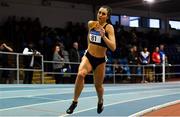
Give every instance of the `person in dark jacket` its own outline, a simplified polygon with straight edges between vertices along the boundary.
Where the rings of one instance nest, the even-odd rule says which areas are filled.
[[[75,42],[74,41],[72,49],[70,49],[69,57],[70,61],[70,62],[74,62],[71,64],[71,72],[75,74],[72,75],[73,80],[72,78],[72,82],[75,82],[76,74],[78,72],[78,68],[79,64],[78,64],[80,61],[80,57],[78,49],[78,44],[79,43]]]

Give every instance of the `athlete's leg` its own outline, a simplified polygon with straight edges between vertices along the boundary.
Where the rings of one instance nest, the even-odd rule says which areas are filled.
[[[90,65],[89,61],[85,55],[82,59],[81,63],[79,67],[78,72],[76,79],[74,91],[74,95],[72,104],[71,105],[66,112],[69,114],[72,114],[77,105],[78,99],[83,89],[84,85],[84,79],[87,74],[92,70],[91,63]]]
[[[80,95],[84,86],[84,79],[87,74],[92,70],[91,63],[90,65],[89,61],[85,55],[82,59],[82,61],[79,67],[78,72],[75,83],[74,96],[74,101],[77,102]]]
[[[103,84],[105,73],[105,67],[106,63],[101,63],[103,64],[98,65],[95,70],[94,73],[94,82],[98,98],[98,108],[97,112],[100,113],[102,112],[103,108],[103,97],[104,91]]]

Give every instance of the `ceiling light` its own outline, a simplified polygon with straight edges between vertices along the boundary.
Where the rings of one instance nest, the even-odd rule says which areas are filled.
[[[144,2],[152,3],[156,0],[144,0]]]

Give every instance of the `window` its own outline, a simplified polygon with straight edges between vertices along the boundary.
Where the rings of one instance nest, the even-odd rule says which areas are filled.
[[[121,17],[121,25],[126,26],[135,27],[139,27],[139,21],[140,17],[135,17],[131,16],[133,17],[129,16],[123,15]]]
[[[139,18],[141,17],[130,17],[130,21],[129,26],[132,27],[139,27]]]
[[[149,27],[152,28],[160,28],[160,20],[158,19],[149,19]]]
[[[138,27],[153,28],[158,28],[158,30],[161,26],[161,24],[160,19],[156,19],[154,18],[150,19],[146,17],[131,16],[123,15],[112,15],[111,17],[111,21],[113,25],[115,25],[117,21],[119,24],[119,21],[121,25],[129,27]],[[179,22],[180,24],[180,21]]]
[[[110,17],[111,21],[111,22],[114,26],[115,25],[117,21],[119,24],[120,20],[119,22],[119,16],[115,15],[111,15],[111,19]]]
[[[170,27],[176,29],[176,30],[180,30],[180,21],[171,21],[170,19],[169,23]]]

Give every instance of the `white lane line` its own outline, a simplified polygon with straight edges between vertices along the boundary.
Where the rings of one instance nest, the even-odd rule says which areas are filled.
[[[157,97],[159,97],[171,95],[176,94],[180,94],[180,93],[169,93],[171,94],[161,95],[147,96],[147,97],[132,99],[123,101],[119,101],[117,102],[104,105],[104,107],[108,106],[117,105],[115,104],[125,103],[133,101],[141,100],[146,99]],[[72,115],[83,112],[95,109],[98,107],[91,107],[93,108],[89,108],[74,112],[75,113],[71,114]],[[69,115],[70,114],[64,114],[62,115],[58,116],[60,117],[64,117]],[[138,116],[134,116],[132,117],[136,117]]]
[[[132,89],[147,88],[170,88],[175,86],[179,86],[180,88],[180,85],[179,84],[175,85],[168,85],[157,83],[151,83],[147,84],[133,84],[135,85],[130,84],[116,85],[112,85],[104,84],[105,86],[103,87],[108,88],[116,88],[118,87],[122,89]],[[74,88],[74,85],[68,85],[73,87],[63,87],[63,85],[61,85],[58,87],[59,86],[55,87],[50,87],[48,86],[44,87],[44,85],[40,86],[42,85],[35,86],[37,85],[33,86],[28,86],[27,84],[28,88],[32,88],[30,87],[34,88],[37,87],[37,89],[33,89],[19,90],[1,91],[3,92],[1,93],[12,92],[20,92],[25,91],[25,92],[29,91],[40,90],[44,90],[59,89],[70,89]],[[88,83],[86,88],[91,88],[95,86],[93,85],[88,85]],[[22,86],[21,88],[27,88],[23,86]],[[132,87],[129,87],[130,86]]]
[[[0,87],[3,88],[15,88],[28,87],[29,88],[30,87],[34,87],[32,88],[39,87],[37,88],[42,87],[60,87],[67,86],[65,87],[73,86],[73,84],[58,84],[60,85],[56,84],[7,84],[9,85],[5,84],[0,84]]]
[[[27,98],[39,99],[43,99],[53,101],[59,101],[60,99],[47,98],[41,97],[36,97],[28,96]]]
[[[61,89],[62,90],[69,90],[67,89],[71,90],[73,88],[44,88],[42,89],[28,89],[26,90],[22,89],[24,90],[19,90],[7,91],[3,91],[0,93],[5,93],[3,94],[8,93],[13,93],[24,92],[37,91],[41,91],[39,90],[44,91],[48,90],[46,91],[51,90],[55,90],[53,89],[57,90]]]
[[[72,101],[72,99],[68,99],[66,100],[62,100],[50,102],[40,103],[27,105],[14,107],[2,109],[0,109],[0,112],[3,111],[11,110],[20,108],[24,108],[34,106],[36,106],[48,104],[59,103],[68,101]],[[148,92],[149,93],[154,92],[152,93],[157,92],[159,91],[140,91],[138,92],[130,92],[126,93],[114,94],[108,94],[103,96],[110,96],[110,97],[112,96],[116,96],[124,94],[128,95],[129,93],[129,95],[132,94],[143,93],[147,93]],[[80,101],[82,99],[86,99],[97,98],[96,94],[95,96],[85,97],[80,98]],[[163,91],[171,90],[170,91],[172,90],[169,89],[165,89]],[[177,93],[171,93],[174,94],[180,94],[176,92]],[[174,90],[177,91],[177,90],[178,89]],[[162,91],[161,89],[160,91]]]
[[[27,84],[29,85],[23,84],[0,84],[0,89],[7,88],[32,88],[30,87],[34,88],[74,88],[74,84],[62,84],[58,85],[54,84]],[[125,88],[123,87],[129,88],[127,87],[131,86],[135,88],[138,86],[139,87],[144,88],[148,86],[149,87],[172,87],[176,85],[177,86],[180,86],[179,83],[180,85],[180,82],[175,81],[177,82],[173,82],[157,83],[150,83],[144,84],[140,83],[136,84],[120,84],[122,85],[117,84],[113,85],[115,84],[111,85],[113,84],[105,84],[104,83],[105,87],[109,87],[120,86],[120,88]],[[91,84],[86,84],[87,87],[95,86]],[[8,92],[13,92],[14,91],[10,91]],[[36,90],[38,89],[34,89]],[[21,89],[20,91],[22,91]],[[27,91],[26,89],[25,91]],[[9,91],[5,91],[7,92]]]
[[[0,99],[4,99],[15,98],[27,97],[40,96],[45,96],[55,94],[66,94],[73,93],[73,92],[72,88],[67,90],[55,89],[57,90],[53,89],[54,90],[50,89],[46,90],[41,91],[43,90],[38,91],[32,90],[33,92],[29,92],[30,94],[25,94],[22,92],[20,92],[24,95],[15,96],[11,95],[4,97],[0,97]],[[106,91],[120,91],[123,89],[117,89],[119,88],[113,89],[115,88],[108,88],[110,89],[106,89]],[[86,89],[83,91],[87,93],[88,92],[93,92],[96,90],[92,88],[88,89]],[[45,92],[43,94],[39,94],[38,92]],[[52,93],[46,93],[50,91],[50,92],[54,92]],[[2,95],[6,95],[4,94],[0,94],[0,95],[4,96]],[[26,91],[23,92],[28,93]],[[62,92],[60,93],[57,92]],[[32,93],[34,94],[33,96]]]
[[[7,92],[11,95],[4,97],[0,97],[0,99],[17,98],[20,97],[27,97],[28,95],[28,97],[32,96],[30,97],[35,96],[40,96],[54,94],[66,94],[71,93],[73,92],[72,88],[66,89],[68,88],[63,88],[65,89],[49,89],[35,90],[31,90],[31,92],[28,92],[24,90],[25,91],[19,91],[14,94]],[[87,92],[96,91],[92,88],[88,88],[90,89],[85,89]],[[0,93],[0,96],[8,95],[6,93]],[[14,96],[15,94],[19,96]],[[109,89],[112,90],[114,89]],[[52,93],[49,93],[50,92]],[[21,94],[18,94],[19,93]]]
[[[26,97],[41,96],[47,95],[58,94],[64,94],[73,93],[73,92],[72,88],[68,88],[67,90],[67,88],[59,89],[53,88],[55,89],[47,89],[35,90],[31,90],[25,91],[27,90],[15,91],[11,92],[7,91],[9,92],[7,93],[4,92],[0,94],[1,95],[0,99],[16,98]],[[129,90],[133,90],[136,88],[127,88],[129,87],[122,89],[123,88],[112,87],[110,88],[108,87],[104,90],[109,91],[118,91]],[[94,88],[90,87],[92,88],[88,88],[84,89],[84,92],[90,92],[94,91]],[[146,89],[152,89],[150,88],[143,88]],[[138,88],[136,89],[140,89],[142,88]],[[56,93],[59,92],[61,93]],[[49,93],[50,92],[52,93]],[[14,93],[16,94],[13,94]],[[18,94],[19,93],[21,94]],[[9,96],[6,96],[7,95]]]
[[[72,99],[68,99],[66,100],[62,100],[50,102],[40,103],[27,105],[15,107],[8,108],[4,109],[0,109],[0,113],[2,111],[12,110],[14,109],[25,108],[35,106],[44,105],[48,104],[59,103],[63,102],[72,101]],[[87,99],[91,98],[95,98],[98,96],[92,96],[88,97],[84,97],[79,99]]]
[[[139,117],[145,114],[146,113],[157,110],[162,108],[176,104],[180,103],[180,100],[176,100],[176,101],[169,102],[164,104],[152,107],[141,111],[133,114],[128,117]]]
[[[39,89],[29,90],[13,91],[1,92],[0,95],[1,96],[0,99],[16,98],[18,98],[30,96],[32,97],[33,96],[43,96],[55,94],[65,94],[72,93],[73,89],[72,91],[72,88],[55,88],[51,89]],[[128,87],[118,87],[120,88],[114,87],[105,87],[105,90],[108,91],[116,91],[120,90],[118,91],[129,90],[139,90],[144,89],[142,90],[148,89],[153,89],[152,90],[156,89],[160,88],[162,87],[154,87],[152,88],[154,89],[151,88],[153,87],[141,87],[142,88],[137,87],[133,88],[132,86],[132,88]],[[83,90],[86,90],[83,92],[89,92],[94,91],[94,88],[90,87],[87,88]],[[8,94],[10,95],[6,96],[8,92]],[[47,93],[47,92],[51,92],[52,93]],[[167,88],[169,87],[164,87]],[[60,92],[62,93],[57,93]],[[14,93],[16,94],[13,94]],[[19,93],[21,94],[18,94]]]

